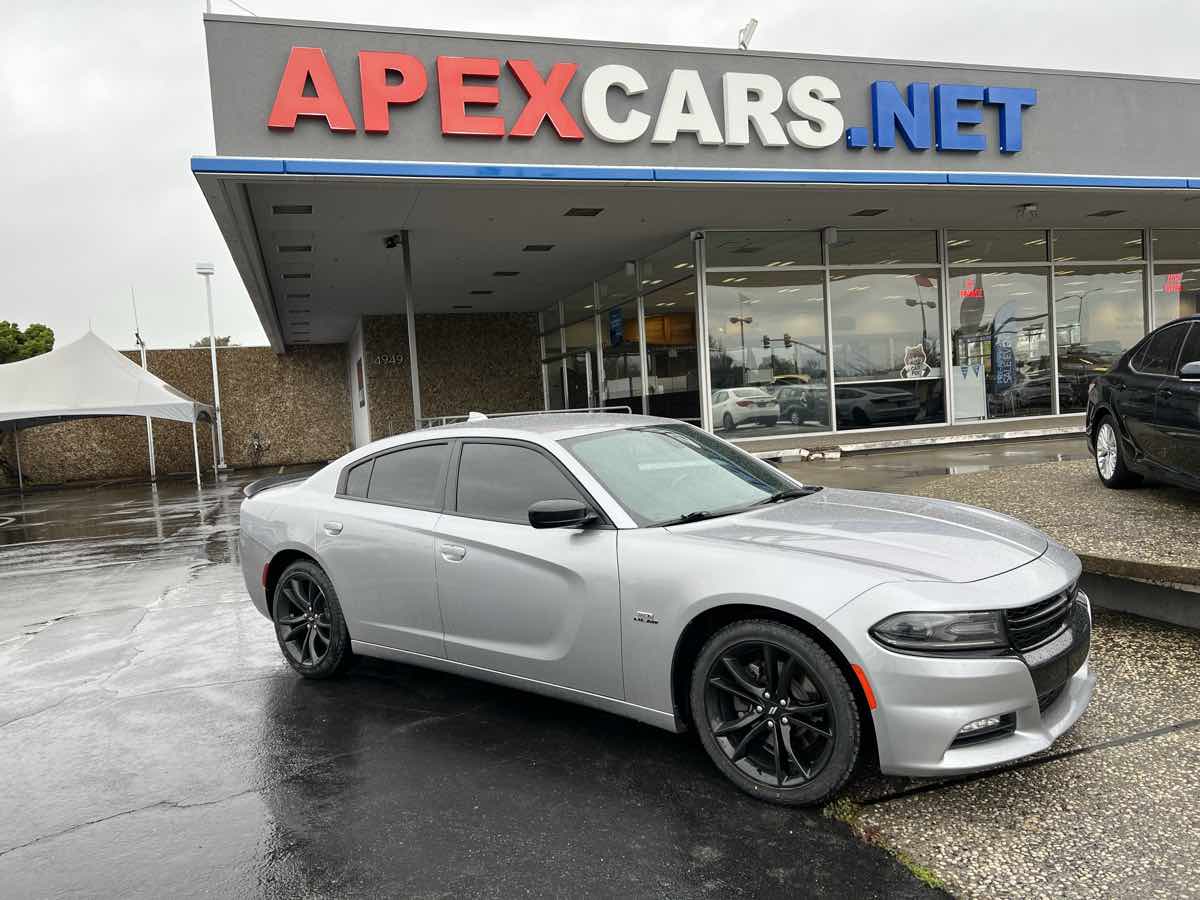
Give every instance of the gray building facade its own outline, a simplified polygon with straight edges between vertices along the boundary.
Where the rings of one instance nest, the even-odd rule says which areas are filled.
[[[192,167],[277,353],[314,343],[347,343],[356,439],[480,409],[615,407],[685,419],[739,441],[803,439],[813,433],[1069,415],[1082,411],[1089,380],[1152,327],[1196,310],[1200,287],[1200,174],[1191,149],[1200,137],[1200,83],[1143,77],[462,34],[207,16],[216,155],[194,157]]]

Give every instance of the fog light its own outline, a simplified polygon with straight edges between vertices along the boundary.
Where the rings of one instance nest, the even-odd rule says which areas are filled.
[[[1001,723],[1003,719],[999,716],[989,716],[971,722],[959,729],[958,735],[967,735],[978,731],[998,727]]]
[[[960,728],[951,746],[956,747],[985,741],[1006,736],[1015,732],[1015,713],[1009,713],[984,717],[973,721]]]

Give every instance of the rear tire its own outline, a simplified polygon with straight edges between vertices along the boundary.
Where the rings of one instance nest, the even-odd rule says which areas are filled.
[[[722,421],[722,429],[727,432],[735,430],[735,424],[732,415],[728,412],[724,414]]]
[[[272,604],[272,617],[278,642],[285,659],[298,673],[307,678],[320,679],[332,677],[344,671],[352,659],[350,638],[334,586],[319,565],[309,560],[300,560],[287,567],[276,584]]]
[[[719,770],[743,792],[783,806],[809,806],[827,802],[844,786],[854,770],[862,742],[858,706],[846,678],[828,653],[809,637],[792,627],[769,620],[747,620],[734,623],[715,633],[702,648],[693,669],[690,696],[692,718],[704,748]]]
[[[1126,464],[1116,424],[1111,415],[1105,414],[1097,426],[1095,442],[1096,446],[1095,461],[1098,475],[1105,486],[1112,489],[1118,489],[1135,485],[1141,481],[1141,477],[1129,469]]]

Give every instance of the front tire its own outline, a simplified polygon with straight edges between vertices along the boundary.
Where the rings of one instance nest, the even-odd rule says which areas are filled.
[[[1108,488],[1117,489],[1130,486],[1140,481],[1140,477],[1127,467],[1115,423],[1112,417],[1106,414],[1102,417],[1097,428],[1095,444],[1096,448],[1095,459],[1097,471],[1101,481]]]
[[[848,682],[832,658],[816,642],[793,627],[764,619],[736,622],[715,633],[702,648],[693,670],[690,697],[692,718],[706,752],[723,774],[745,793],[784,806],[805,806],[825,803],[842,788],[854,770],[861,744],[859,710]]]
[[[735,428],[735,424],[732,416],[730,413],[726,412],[723,417],[722,421],[723,431],[733,431]]]
[[[334,587],[325,572],[313,561],[300,560],[287,567],[276,584],[272,606],[272,617],[279,646],[287,662],[303,677],[316,679],[328,678],[343,672],[351,659],[350,638]]]

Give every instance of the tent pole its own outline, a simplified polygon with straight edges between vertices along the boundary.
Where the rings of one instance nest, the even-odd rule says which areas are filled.
[[[23,479],[21,469],[21,459],[19,437],[19,427],[13,430],[17,473],[18,479],[19,493],[23,496]]]
[[[150,479],[152,483],[156,483],[156,456],[152,420],[150,416],[146,416],[146,424],[148,444],[149,465]]]
[[[218,478],[219,467],[217,446],[217,434],[215,424],[210,419],[210,428],[212,440],[214,473],[214,479]]]
[[[199,460],[198,443],[197,432],[195,420],[193,420],[192,425],[194,458],[196,478],[197,487],[202,488],[201,476],[201,472]]]

